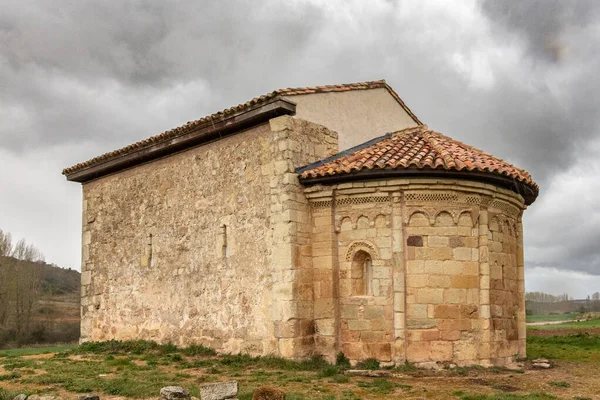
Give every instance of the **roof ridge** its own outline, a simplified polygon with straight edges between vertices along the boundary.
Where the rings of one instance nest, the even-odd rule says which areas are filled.
[[[354,90],[364,90],[380,88],[385,88],[418,125],[423,125],[383,78],[379,80],[331,85],[307,87],[277,89],[239,104],[200,118],[200,119],[189,121],[182,125],[159,133],[134,143],[106,153],[88,160],[63,169],[62,174],[67,175],[88,167],[102,163],[128,153],[149,147],[155,144],[193,131],[200,126],[206,123],[211,123],[225,118],[234,114],[248,109],[258,104],[264,103],[281,96],[290,96],[317,93],[340,92]]]

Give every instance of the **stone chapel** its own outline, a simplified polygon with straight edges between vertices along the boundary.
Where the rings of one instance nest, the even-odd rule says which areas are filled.
[[[423,366],[447,364],[505,365],[526,354],[522,214],[537,197],[539,188],[527,172],[487,153],[432,130],[422,123],[385,81],[278,90],[63,170],[66,179],[83,184],[81,341],[94,341],[143,339],[185,345],[201,343],[222,352],[302,358],[321,355],[332,362],[340,351],[353,362],[373,358],[390,365],[407,361]]]

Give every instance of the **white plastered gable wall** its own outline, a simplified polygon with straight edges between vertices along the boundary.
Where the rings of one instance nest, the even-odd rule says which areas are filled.
[[[364,90],[352,90],[340,92],[317,93],[302,95],[286,96],[285,98],[297,104],[295,117],[307,120],[325,126],[339,134],[339,151],[342,151],[389,132],[393,132],[418,125],[389,92],[384,87]]]

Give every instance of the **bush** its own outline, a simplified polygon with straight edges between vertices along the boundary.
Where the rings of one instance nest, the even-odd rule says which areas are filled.
[[[379,361],[373,358],[370,358],[357,363],[356,368],[357,369],[378,370],[380,367]]]
[[[348,369],[351,367],[350,362],[350,360],[345,356],[343,352],[339,352],[336,357],[336,366],[337,366],[343,369]]]

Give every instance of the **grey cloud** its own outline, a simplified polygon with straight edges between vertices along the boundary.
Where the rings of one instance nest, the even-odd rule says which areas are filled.
[[[122,146],[280,87],[350,82],[386,78],[416,114],[433,128],[504,158],[528,170],[542,187],[541,196],[547,195],[558,173],[581,161],[577,151],[599,135],[600,82],[595,76],[600,68],[600,40],[595,33],[600,3],[593,1],[483,1],[472,15],[465,2],[446,7],[442,4],[386,1],[333,3],[324,1],[246,2],[228,0],[216,2],[200,1],[75,2],[59,6],[46,2],[3,5],[0,20],[0,114],[0,150],[26,155],[46,149],[70,149],[60,156],[65,166]],[[531,242],[531,264],[558,265],[571,270],[599,271],[600,265],[594,246],[600,233],[590,227],[584,238],[566,229],[559,242],[545,235],[548,217],[573,216],[539,200],[529,212],[527,237],[547,238]],[[552,263],[542,256],[554,247],[561,247]],[[591,206],[586,205],[575,214],[589,213]]]
[[[527,41],[529,50],[532,55],[546,61],[559,62],[564,59],[566,49],[565,36],[570,29],[578,29],[596,21],[597,17],[600,13],[600,4],[595,0],[579,0],[575,1],[549,0],[506,1],[484,0],[482,4],[482,9],[494,21],[502,25],[509,30],[513,30],[520,33]]]

